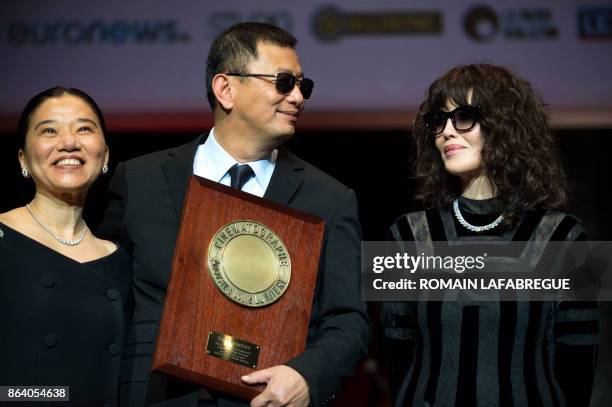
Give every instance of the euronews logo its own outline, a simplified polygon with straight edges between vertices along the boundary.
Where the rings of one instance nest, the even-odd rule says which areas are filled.
[[[100,20],[86,21],[74,20],[64,21],[60,20],[44,22],[34,21],[16,21],[9,24],[6,37],[8,45],[15,47],[65,45],[73,46],[86,45],[163,44],[188,43],[191,39],[189,32],[181,29],[177,19],[166,19],[164,20],[122,20],[104,21]]]

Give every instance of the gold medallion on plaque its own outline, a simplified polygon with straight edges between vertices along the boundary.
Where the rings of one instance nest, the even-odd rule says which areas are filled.
[[[288,287],[291,274],[291,264],[289,254],[282,240],[268,227],[258,222],[247,220],[238,220],[230,223],[222,227],[212,238],[208,252],[208,266],[211,277],[223,294],[233,301],[248,307],[260,307],[268,305],[279,299]]]

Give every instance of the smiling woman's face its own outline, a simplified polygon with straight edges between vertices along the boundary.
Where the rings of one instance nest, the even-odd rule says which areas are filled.
[[[44,100],[31,115],[23,149],[19,151],[19,160],[22,168],[27,169],[36,185],[37,193],[41,193],[56,196],[67,193],[72,194],[80,194],[85,193],[101,173],[103,165],[108,162],[108,150],[98,118],[89,105],[79,97],[68,94]]]

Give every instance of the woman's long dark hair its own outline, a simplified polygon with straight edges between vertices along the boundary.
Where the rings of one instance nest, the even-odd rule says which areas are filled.
[[[416,148],[414,167],[419,185],[417,198],[429,207],[445,207],[462,192],[459,178],[447,172],[439,152],[435,146],[434,137],[423,122],[426,112],[440,110],[450,101],[457,105],[479,105],[481,110],[480,127],[484,140],[482,158],[486,171],[504,205],[504,213],[510,222],[516,214],[530,208],[561,209],[567,204],[567,187],[565,175],[561,165],[557,146],[553,139],[542,101],[528,82],[518,77],[506,68],[487,64],[456,66],[430,86],[426,99],[421,105],[416,117],[413,132]],[[468,97],[471,93],[471,99],[468,104]]]

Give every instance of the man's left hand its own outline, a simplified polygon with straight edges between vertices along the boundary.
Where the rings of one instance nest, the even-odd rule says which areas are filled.
[[[263,392],[253,399],[250,403],[251,407],[279,407],[283,406],[300,407],[307,407],[310,400],[308,386],[304,377],[295,370],[285,365],[279,365],[265,369],[256,371],[250,374],[241,377],[242,381],[251,385],[265,383],[266,387]]]

